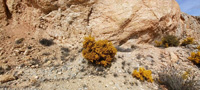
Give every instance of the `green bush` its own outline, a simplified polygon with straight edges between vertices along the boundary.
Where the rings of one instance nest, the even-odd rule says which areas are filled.
[[[112,61],[117,52],[117,50],[113,45],[112,43],[107,41],[108,40],[103,40],[95,41],[94,37],[88,36],[90,37],[85,37],[85,41],[83,43],[83,49],[82,53],[84,57],[85,58],[91,62],[96,64],[100,64],[101,65],[106,66],[110,64],[111,64]]]
[[[167,35],[163,37],[161,41],[155,41],[156,46],[155,44],[155,46],[160,47],[167,47],[165,48],[169,47],[173,47],[174,45],[174,47],[178,46],[180,42],[179,41],[179,40],[176,36],[172,35]]]
[[[168,90],[200,90],[200,83],[199,83],[200,81],[195,79],[195,75],[196,76],[193,71],[188,70],[183,73],[182,71],[181,73],[181,70],[172,66],[168,66],[170,67],[166,67],[162,70],[163,71],[159,73],[159,77],[158,81],[161,85],[165,85]]]

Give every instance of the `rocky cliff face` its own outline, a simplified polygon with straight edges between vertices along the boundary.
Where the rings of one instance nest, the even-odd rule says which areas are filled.
[[[186,37],[184,38],[189,37],[193,37],[198,41],[200,40],[199,35],[200,37],[200,21],[198,16],[193,16],[183,13],[181,13],[181,20],[180,18],[181,21],[178,28],[177,27],[177,32],[182,33],[182,36],[180,37]],[[197,42],[199,43],[200,43],[200,42]]]
[[[173,0],[166,1],[162,0],[145,1],[143,0],[130,0],[126,1],[118,0],[111,0],[107,1],[99,0],[71,0],[67,1],[63,0],[40,0],[36,1],[32,0],[24,1],[18,1],[6,0],[0,4],[6,3],[5,5],[1,5],[4,13],[2,13],[3,17],[6,17],[6,13],[5,8],[7,7],[9,12],[11,12],[12,16],[13,23],[21,23],[24,21],[33,25],[36,24],[36,28],[46,30],[49,35],[55,38],[67,38],[71,37],[76,38],[77,34],[81,34],[85,33],[90,34],[100,39],[107,39],[112,41],[118,45],[124,43],[130,39],[135,39],[139,42],[149,42],[153,40],[157,34],[162,34],[171,32],[175,32],[176,29],[179,23],[180,15],[180,10],[178,4]],[[6,18],[1,20],[6,22]],[[37,24],[36,22],[41,22]],[[78,39],[82,37],[77,37]]]
[[[43,33],[47,34],[47,36],[57,39],[58,42],[64,42],[69,41],[72,37],[77,40],[81,40],[82,36],[91,34],[99,39],[107,39],[111,41],[117,45],[121,45],[131,39],[138,43],[147,42],[151,42],[158,38],[162,37],[165,34],[175,34],[178,36],[183,36],[184,33],[189,33],[187,29],[189,29],[189,23],[194,23],[187,20],[193,20],[196,24],[190,26],[190,33],[195,32],[199,31],[193,28],[198,28],[198,22],[194,17],[182,14],[180,13],[180,9],[178,5],[175,0],[153,0],[149,1],[141,0],[111,0],[107,1],[101,0],[67,0],[69,1],[61,0],[25,0],[14,0],[16,1],[8,0],[1,1],[1,2],[1,26],[5,26],[8,20],[8,16],[12,21],[9,23],[28,23],[34,27],[38,30],[46,30]]]

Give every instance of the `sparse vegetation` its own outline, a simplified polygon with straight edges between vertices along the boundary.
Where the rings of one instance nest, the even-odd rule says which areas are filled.
[[[143,68],[139,68],[139,72],[136,70],[133,71],[132,76],[137,78],[141,80],[142,81],[144,81],[144,77],[148,82],[153,82],[153,79],[151,75],[152,72],[150,70],[146,70]]]
[[[185,46],[189,44],[193,44],[194,42],[194,38],[189,37],[185,39],[184,39],[182,43],[181,42],[181,46]]]
[[[106,66],[110,64],[111,64],[112,61],[117,52],[117,50],[113,45],[112,43],[106,40],[103,40],[95,41],[94,37],[88,36],[90,37],[85,37],[85,41],[83,43],[83,49],[82,53],[84,57],[85,58],[91,62],[96,64]]]
[[[200,51],[196,52],[198,53],[192,52],[191,51],[191,56],[187,58],[197,64],[200,64]]]
[[[198,84],[199,81],[197,80],[195,80],[195,75],[190,71],[189,70],[184,72],[185,73],[180,72],[182,71],[178,69],[170,66],[171,67],[167,67],[163,69],[161,73],[159,73],[159,78],[158,80],[160,84],[165,85],[168,90],[200,90],[200,88]]]
[[[197,49],[200,51],[200,45],[196,47],[198,48]]]
[[[179,45],[179,43],[180,43],[178,38],[176,36],[172,35],[167,35],[163,37],[161,41],[155,41],[155,46],[160,47],[165,47],[165,48],[173,46],[175,47]]]

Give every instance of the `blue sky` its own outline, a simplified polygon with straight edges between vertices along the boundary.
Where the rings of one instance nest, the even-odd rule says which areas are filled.
[[[175,0],[178,2],[182,12],[184,12],[188,14],[196,16],[200,16],[200,0]]]

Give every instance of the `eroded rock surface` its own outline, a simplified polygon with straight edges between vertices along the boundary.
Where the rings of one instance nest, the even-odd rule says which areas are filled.
[[[179,22],[180,16],[180,10],[179,6],[176,2],[175,0],[147,0],[149,1],[143,0],[111,0],[107,1],[103,0],[99,0],[93,9],[93,13],[91,15],[90,20],[90,24],[92,31],[92,35],[102,39],[108,39],[113,41],[117,43],[118,44],[122,44],[128,40],[131,39],[138,39],[135,41],[142,42],[148,42],[153,40],[157,34],[161,35],[168,32],[175,32],[176,29]]]
[[[7,24],[7,20],[6,22],[7,18],[5,8],[5,4],[3,0],[1,0],[0,3],[0,27],[5,26]]]
[[[191,37],[195,38],[196,41],[198,41],[200,40],[199,35],[200,37],[200,20],[198,16],[192,16],[185,13],[181,13],[181,17],[180,21],[181,19],[180,26],[178,26],[177,32],[180,33],[182,33],[182,37],[181,35],[182,38]],[[200,42],[197,42],[199,43],[200,43]]]

